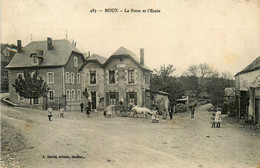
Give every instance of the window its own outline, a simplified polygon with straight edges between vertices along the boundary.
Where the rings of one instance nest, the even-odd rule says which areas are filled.
[[[96,73],[97,72],[94,71],[90,72],[90,84],[96,84]]]
[[[52,72],[48,72],[47,75],[47,83],[54,83],[54,73]]]
[[[36,55],[34,55],[33,58],[33,64],[38,64],[38,59]]]
[[[116,95],[113,91],[113,93],[110,93],[110,105],[115,105],[116,103]]]
[[[66,83],[70,83],[69,74],[69,72],[66,72],[65,76],[66,80]]]
[[[130,92],[129,95],[129,103],[133,103],[134,105],[135,101],[135,94],[132,92]]]
[[[18,73],[17,76],[18,77],[24,78],[24,74],[22,73]]]
[[[71,100],[74,101],[75,99],[75,90],[73,88],[71,91]]]
[[[134,70],[128,70],[128,83],[134,83]]]
[[[77,73],[77,83],[80,83],[80,75],[81,74]]]
[[[70,101],[70,90],[66,90],[66,100],[69,101]]]
[[[51,90],[49,92],[49,100],[54,100],[54,92],[55,91]]]
[[[37,98],[33,98],[33,104],[39,104],[39,99]]]
[[[115,84],[115,71],[113,70],[111,71],[109,71],[109,84]]]
[[[71,73],[71,83],[74,84],[75,80],[74,73]]]
[[[78,89],[77,92],[77,100],[81,100],[81,90]]]
[[[74,57],[74,67],[78,67],[78,58],[76,57]]]

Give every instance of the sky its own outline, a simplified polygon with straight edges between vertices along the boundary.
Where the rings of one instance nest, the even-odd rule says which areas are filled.
[[[139,55],[140,48],[144,48],[145,63],[152,69],[157,69],[163,64],[167,65],[172,64],[176,69],[175,75],[181,75],[191,65],[195,64],[206,63],[220,72],[229,72],[234,75],[260,56],[260,0],[126,0],[100,0],[98,1],[90,0],[1,0],[1,43],[15,44],[18,39],[22,40],[23,47],[32,41],[39,41],[46,40],[48,36],[54,39],[65,39],[67,33],[67,39],[71,41],[73,40],[77,42],[77,47],[80,51],[94,53],[106,57],[110,57],[121,45]],[[137,10],[158,9],[161,13],[132,13],[134,12],[124,13],[125,9],[131,11],[131,9]],[[112,13],[104,12],[98,12],[98,10],[105,10],[105,8],[118,8],[119,12]],[[91,9],[96,9],[97,13],[90,13]]]

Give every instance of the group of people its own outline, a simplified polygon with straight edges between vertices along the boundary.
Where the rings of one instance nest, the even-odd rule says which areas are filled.
[[[53,110],[51,106],[49,106],[47,110],[48,114],[48,117],[49,121],[52,121],[52,115],[53,117],[52,112]],[[64,118],[64,108],[62,107],[60,107],[60,112],[59,117]]]
[[[221,118],[221,112],[220,111],[216,111],[212,113],[211,118],[211,127],[213,128],[217,127],[215,128],[220,128]]]

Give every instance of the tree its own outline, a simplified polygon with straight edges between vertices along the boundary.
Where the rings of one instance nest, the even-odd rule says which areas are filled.
[[[183,95],[184,91],[180,82],[178,78],[175,76],[173,74],[176,69],[171,65],[166,66],[162,64],[159,70],[154,69],[151,80],[151,90],[156,91],[163,91],[169,93],[169,97],[170,105],[174,105],[176,101],[176,99],[181,97]]]
[[[24,77],[18,76],[14,83],[12,84],[15,89],[15,90],[19,95],[20,96],[25,98],[30,99],[30,103],[31,105],[32,103],[31,99],[35,99],[44,96],[46,96],[47,92],[48,92],[49,88],[46,83],[40,75],[39,77],[39,72],[37,71],[35,71],[32,73],[31,74],[29,70],[25,70],[24,73]]]
[[[195,65],[191,65],[184,74],[185,75],[181,78],[184,85],[186,89],[191,91],[194,95],[195,94],[196,99],[198,99],[200,95],[203,91],[206,91],[206,87],[210,80],[213,78],[218,76],[218,72],[216,71],[208,65],[204,63],[204,64]]]

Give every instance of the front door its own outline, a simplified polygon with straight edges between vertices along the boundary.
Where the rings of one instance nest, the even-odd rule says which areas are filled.
[[[96,109],[96,92],[94,91],[92,92],[91,93],[91,97],[92,105],[92,109]]]

